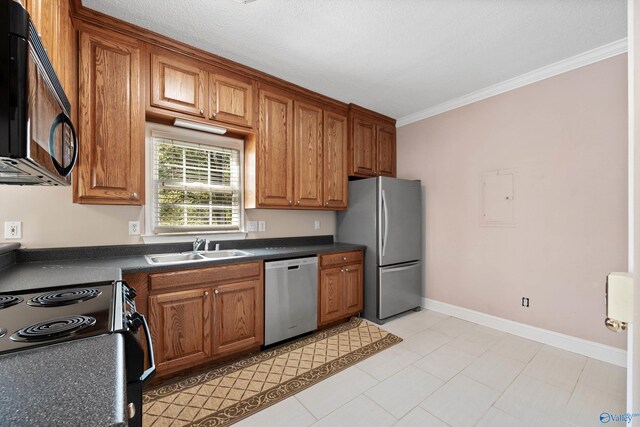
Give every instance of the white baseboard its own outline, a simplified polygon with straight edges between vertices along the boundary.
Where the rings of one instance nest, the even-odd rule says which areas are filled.
[[[536,327],[502,318],[465,308],[426,298],[422,298],[422,307],[431,310],[475,323],[552,346],[623,367],[627,367],[627,352],[621,349],[587,340]]]

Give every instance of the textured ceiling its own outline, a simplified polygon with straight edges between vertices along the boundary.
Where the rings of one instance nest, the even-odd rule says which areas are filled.
[[[245,4],[231,0],[82,0],[85,6],[236,61],[342,101],[355,103],[396,118],[400,118],[620,39],[626,37],[626,0],[260,0]]]

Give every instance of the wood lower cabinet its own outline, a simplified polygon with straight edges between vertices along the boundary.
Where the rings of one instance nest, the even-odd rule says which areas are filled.
[[[318,325],[326,325],[359,313],[363,310],[363,264],[362,251],[355,251],[320,256],[319,284]]]
[[[152,274],[148,278],[149,295],[148,310],[149,324],[159,376],[175,372],[248,350],[257,349],[264,342],[263,281],[263,262],[233,264],[217,267]],[[131,279],[140,286],[139,276],[130,275]]]
[[[173,371],[199,364],[208,359],[212,355],[211,324],[211,307],[210,288],[163,293],[149,297],[149,322],[158,373]]]
[[[361,108],[352,104],[350,112],[351,138],[349,146],[349,176],[362,177],[388,176],[396,177],[396,139],[395,122],[385,117]]]
[[[112,32],[84,25],[80,28],[79,75],[79,94],[78,125],[79,151],[78,162],[74,172],[74,202],[92,204],[144,205],[144,109],[140,70],[141,52],[137,41]]]
[[[214,295],[213,300],[214,310],[213,325],[214,333],[213,355],[228,354],[258,345],[263,344],[263,286],[259,279],[244,282],[219,285],[213,288]]]

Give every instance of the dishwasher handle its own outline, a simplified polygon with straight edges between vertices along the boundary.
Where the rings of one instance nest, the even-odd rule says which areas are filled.
[[[298,265],[292,265],[287,267],[288,272],[289,271],[293,270],[297,270],[300,269],[300,264],[296,264]]]

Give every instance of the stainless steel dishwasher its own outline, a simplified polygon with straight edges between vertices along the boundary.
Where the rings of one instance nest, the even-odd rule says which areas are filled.
[[[318,261],[317,256],[279,261],[265,262],[265,346],[317,329],[318,281]]]

